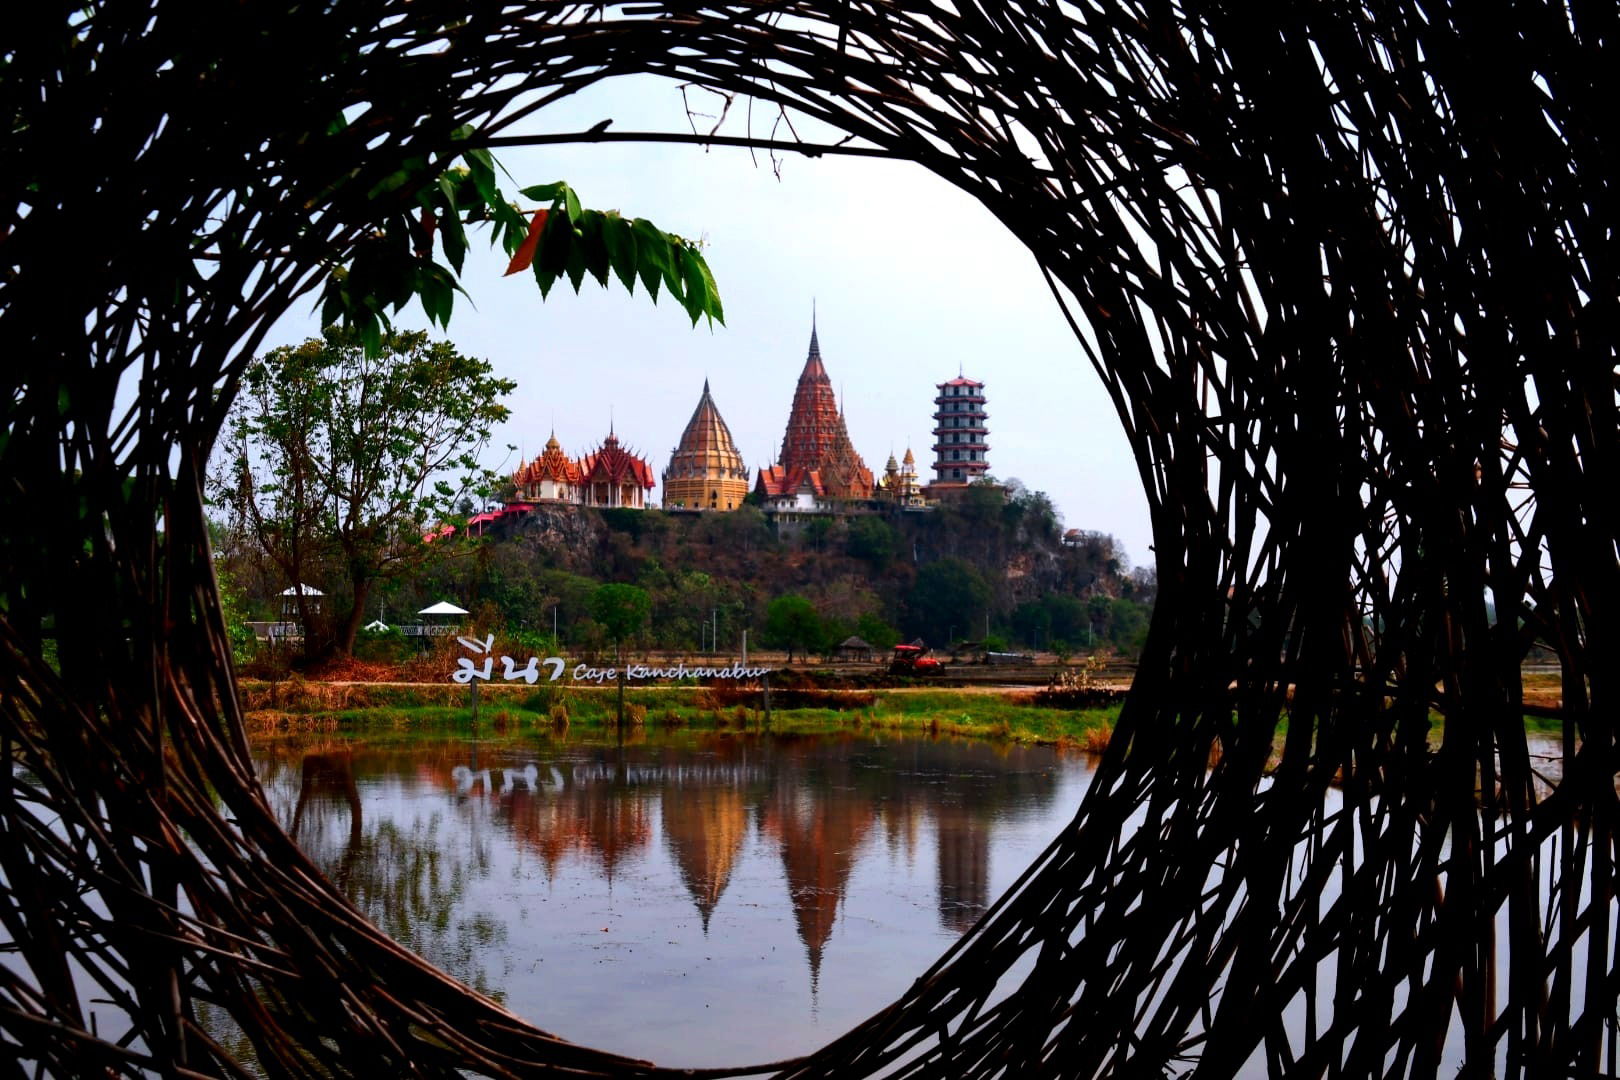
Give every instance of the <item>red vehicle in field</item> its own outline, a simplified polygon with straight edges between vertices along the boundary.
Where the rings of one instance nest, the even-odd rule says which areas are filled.
[[[942,673],[943,666],[939,660],[926,655],[926,650],[923,646],[908,644],[899,644],[894,647],[890,670],[894,674],[935,675]]]

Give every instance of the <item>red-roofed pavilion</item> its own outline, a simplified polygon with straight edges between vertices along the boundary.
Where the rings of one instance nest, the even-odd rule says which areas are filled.
[[[579,464],[584,505],[598,507],[619,507],[642,509],[646,508],[646,493],[655,487],[654,474],[650,464],[643,458],[621,447],[616,435],[611,430],[600,449],[583,457]]]

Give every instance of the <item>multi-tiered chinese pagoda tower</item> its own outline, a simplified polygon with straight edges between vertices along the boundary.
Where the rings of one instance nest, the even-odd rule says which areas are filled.
[[[853,447],[837,399],[821,358],[816,328],[813,323],[807,361],[799,378],[778,463],[761,470],[755,488],[768,498],[791,497],[801,493],[829,499],[867,499],[873,495],[874,477]]]
[[[935,473],[934,487],[965,485],[988,474],[988,433],[985,406],[984,383],[959,376],[936,386],[939,392],[935,399],[934,430],[936,461],[932,467]]]
[[[747,470],[730,432],[711,396],[708,381],[705,379],[701,398],[671,457],[663,476],[665,508],[733,510],[741,505],[749,490]]]

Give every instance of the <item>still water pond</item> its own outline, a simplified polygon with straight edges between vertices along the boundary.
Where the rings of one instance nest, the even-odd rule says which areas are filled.
[[[1089,760],[1048,750],[922,739],[677,734],[622,747],[581,741],[345,743],[265,746],[257,755],[260,773],[283,826],[374,921],[448,971],[562,1037],[675,1065],[732,1065],[781,1059],[814,1049],[891,1001],[984,911],[1071,817],[1090,776]]]

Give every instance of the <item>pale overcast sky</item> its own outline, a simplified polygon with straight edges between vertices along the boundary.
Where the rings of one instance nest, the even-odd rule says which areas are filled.
[[[785,157],[778,181],[764,155],[755,164],[746,150],[640,143],[560,146],[498,153],[515,180],[503,190],[565,178],[589,206],[645,217],[672,232],[702,239],[726,309],[727,325],[691,327],[677,304],[586,282],[577,297],[563,281],[543,303],[529,273],[502,279],[506,259],[480,245],[469,254],[464,283],[474,302],[459,297],[448,335],[464,353],[484,357],[519,386],[508,402],[514,413],[485,462],[501,466],[506,442],[533,455],[553,425],[565,450],[577,457],[606,436],[611,412],[617,432],[661,473],[707,379],[751,473],[778,454],[795,384],[806,355],[814,299],[825,368],[843,395],[851,439],[875,474],[910,444],[927,478],[934,384],[961,373],[987,383],[991,474],[1050,494],[1068,526],[1111,533],[1123,542],[1133,565],[1150,562],[1147,508],[1113,409],[1027,251],[974,200],[916,165],[874,159]],[[621,80],[541,112],[526,131],[577,131],[610,117],[615,131],[686,129],[681,99],[671,83],[640,77]],[[277,326],[266,345],[296,342],[316,331],[315,315],[302,303]],[[426,326],[421,313],[408,308],[395,322],[406,329]]]

